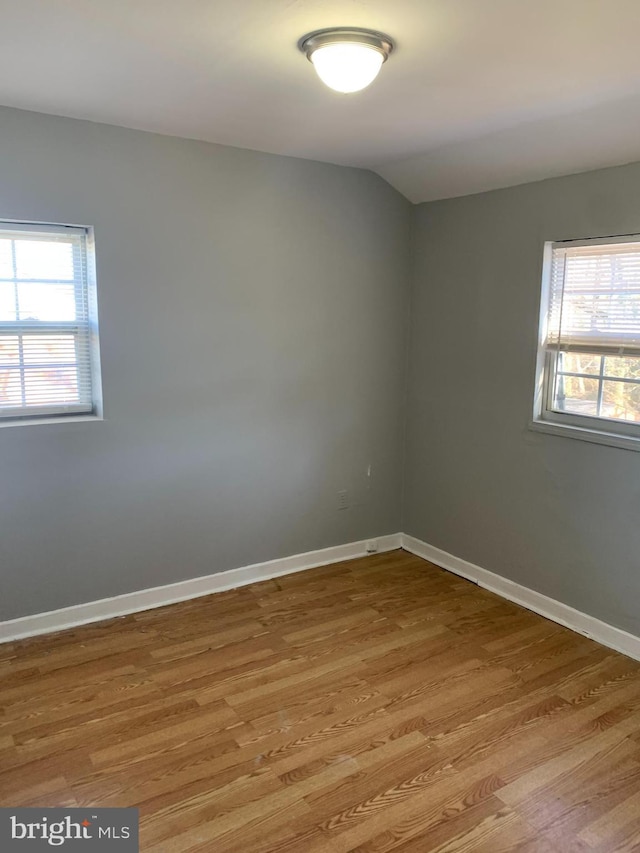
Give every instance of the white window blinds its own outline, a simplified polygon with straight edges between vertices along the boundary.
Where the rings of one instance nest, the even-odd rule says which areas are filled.
[[[550,293],[546,343],[547,347],[566,352],[577,351],[640,356],[640,237],[606,241],[599,240],[568,244],[553,244],[552,251]]]
[[[88,233],[86,229],[63,226],[41,226],[0,223],[0,418],[11,419],[96,412],[95,385],[93,379],[97,354],[95,295],[89,286],[87,243]]]

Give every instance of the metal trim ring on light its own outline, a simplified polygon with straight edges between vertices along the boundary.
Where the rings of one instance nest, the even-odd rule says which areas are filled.
[[[312,61],[311,56],[318,48],[333,44],[345,43],[358,44],[372,48],[382,54],[384,63],[395,47],[391,38],[385,34],[377,31],[359,28],[328,28],[309,33],[301,38],[298,44],[299,49],[306,54],[308,60]]]

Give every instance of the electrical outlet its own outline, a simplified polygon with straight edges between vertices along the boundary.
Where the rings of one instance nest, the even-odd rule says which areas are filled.
[[[338,491],[338,509],[341,510],[348,509],[349,505],[348,500],[348,494],[347,490]]]
[[[366,543],[366,552],[369,554],[378,553],[378,545],[376,540],[368,540]]]

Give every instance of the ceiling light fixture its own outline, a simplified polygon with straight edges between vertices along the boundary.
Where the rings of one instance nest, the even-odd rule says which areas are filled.
[[[355,28],[335,28],[316,31],[306,35],[299,41],[299,47],[313,65],[319,77],[327,86],[341,93],[350,93],[362,90],[373,81],[394,47],[392,40],[385,34],[370,30]]]

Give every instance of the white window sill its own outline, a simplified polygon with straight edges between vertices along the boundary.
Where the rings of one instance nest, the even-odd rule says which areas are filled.
[[[640,438],[608,432],[604,430],[589,429],[569,424],[554,423],[536,418],[530,422],[529,426],[531,430],[567,438],[571,438],[628,450],[640,451]]]
[[[60,425],[74,423],[82,423],[101,422],[105,419],[101,415],[87,414],[85,415],[56,416],[44,417],[39,417],[20,419],[0,419],[0,428],[26,426],[45,425]]]

